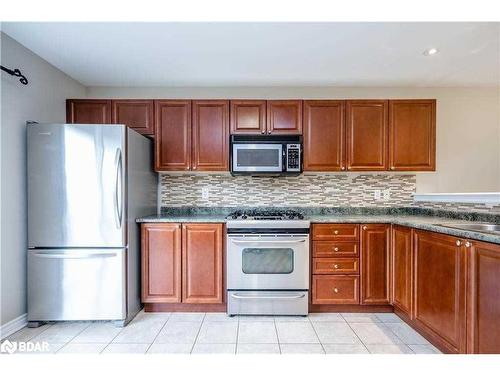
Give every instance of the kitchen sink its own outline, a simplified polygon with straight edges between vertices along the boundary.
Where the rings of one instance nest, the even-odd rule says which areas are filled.
[[[446,223],[444,224],[439,224],[440,226],[458,229],[465,230],[481,232],[485,233],[496,234],[500,235],[500,224],[486,223]]]

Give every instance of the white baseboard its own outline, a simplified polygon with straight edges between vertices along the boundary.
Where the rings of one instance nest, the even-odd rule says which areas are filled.
[[[26,326],[28,321],[27,318],[27,314],[24,314],[0,326],[0,333],[1,339],[3,339],[18,331]]]

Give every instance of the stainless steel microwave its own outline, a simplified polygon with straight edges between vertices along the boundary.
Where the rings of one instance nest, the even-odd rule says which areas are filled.
[[[297,175],[302,173],[302,136],[296,135],[232,135],[230,144],[231,146],[231,175],[238,175],[270,176],[289,175]]]

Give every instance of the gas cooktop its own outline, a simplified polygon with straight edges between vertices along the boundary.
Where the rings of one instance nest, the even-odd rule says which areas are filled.
[[[239,210],[234,212],[227,216],[227,219],[232,220],[304,220],[304,215],[298,211],[290,210],[276,210],[268,211],[246,210]]]

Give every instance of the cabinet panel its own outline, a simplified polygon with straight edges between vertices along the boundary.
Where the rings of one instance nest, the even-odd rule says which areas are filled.
[[[465,283],[466,279],[465,270],[465,249],[460,240],[451,236],[430,232],[414,231],[415,280],[414,315],[416,324],[435,339],[438,343],[447,348],[450,352],[465,353],[466,348],[465,331],[466,320],[465,311]]]
[[[142,253],[141,261],[142,265],[142,302],[149,303],[177,303],[181,301],[181,230],[179,224],[142,224],[142,245],[141,249]]]
[[[124,124],[138,132],[144,135],[154,135],[154,104],[153,100],[127,100],[112,100],[112,122],[115,124]]]
[[[329,275],[313,275],[312,304],[359,304],[359,276],[337,275],[333,276]]]
[[[387,160],[388,130],[388,102],[385,100],[347,100],[346,105],[346,148],[347,170],[386,170],[388,166]]]
[[[68,99],[66,102],[66,120],[68,123],[83,124],[112,124],[111,111],[111,100],[81,99]]]
[[[394,226],[392,230],[391,259],[391,300],[392,304],[404,312],[410,317],[412,316],[413,264],[412,245],[412,229],[399,226]]]
[[[155,167],[156,171],[182,170],[189,170],[191,165],[191,102],[187,100],[159,100],[155,102],[155,125],[156,129],[155,134]]]
[[[302,100],[269,100],[267,103],[267,130],[268,134],[302,134]]]
[[[360,248],[361,246],[360,262],[361,260],[361,288],[360,292],[361,298],[361,304],[369,305],[374,304],[389,304],[389,256],[390,226],[385,224],[368,224],[362,226]]]
[[[192,169],[204,171],[221,171],[228,170],[228,154],[229,122],[229,101],[223,100],[206,100],[202,101],[193,101],[193,134],[192,139],[193,143],[192,160]]]
[[[478,354],[500,354],[500,326],[499,322],[500,316],[500,245],[475,241],[473,241],[469,252],[470,262],[470,268],[468,308],[468,352]]]
[[[389,138],[389,161],[391,170],[404,171],[431,171],[435,170],[435,160],[436,104],[436,100],[389,100],[390,113]]]
[[[344,162],[344,139],[345,133],[344,110],[344,101],[304,101],[304,170],[315,171],[336,171],[345,169]]]
[[[231,100],[230,107],[230,116],[231,134],[264,134],[266,131],[266,100]]]
[[[183,224],[182,229],[182,301],[185,303],[223,303],[222,267],[223,245],[222,237],[223,235],[222,224]]]

